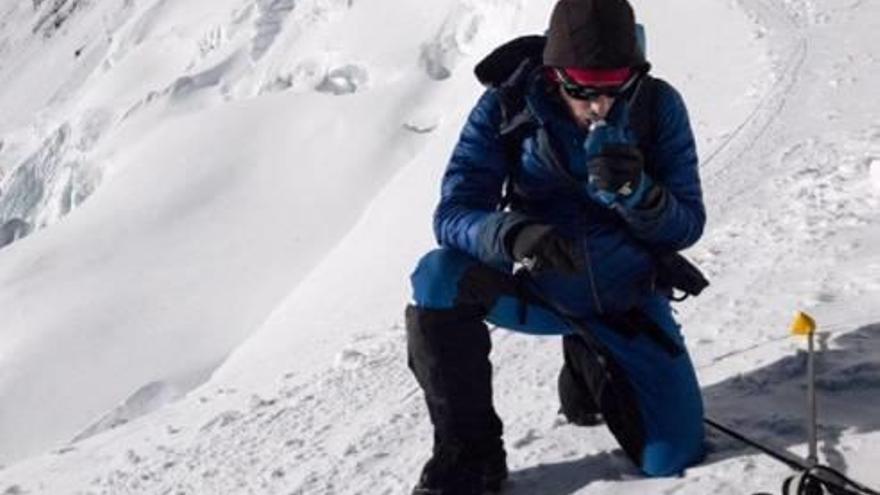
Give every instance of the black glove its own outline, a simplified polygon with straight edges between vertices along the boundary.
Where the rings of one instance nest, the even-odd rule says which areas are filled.
[[[622,144],[608,144],[603,148],[601,153],[588,161],[587,166],[589,177],[589,190],[594,199],[607,206],[618,200],[631,207],[635,206],[640,202],[650,185],[650,181],[644,173],[644,159],[639,149],[634,146]]]
[[[558,235],[552,226],[541,224],[530,224],[521,228],[518,232],[514,233],[514,238],[511,243],[512,247],[511,251],[515,260],[523,263],[529,271],[538,272],[549,270],[553,270],[568,274],[575,274],[585,269],[584,256],[577,243]]]

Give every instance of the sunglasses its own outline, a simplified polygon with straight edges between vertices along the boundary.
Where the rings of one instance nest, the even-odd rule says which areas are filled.
[[[564,92],[569,96],[574,99],[590,101],[594,100],[601,96],[605,96],[615,98],[625,94],[634,86],[639,79],[641,74],[635,71],[626,81],[619,85],[609,86],[596,86],[584,85],[574,82],[562,69],[554,69],[558,80]]]

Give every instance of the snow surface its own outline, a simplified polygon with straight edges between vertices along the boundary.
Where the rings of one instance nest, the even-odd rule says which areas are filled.
[[[0,1],[0,246],[0,361],[0,477],[0,493],[406,493],[430,450],[430,430],[418,388],[406,368],[402,310],[409,296],[408,274],[418,257],[434,245],[429,224],[442,172],[465,115],[481,91],[470,71],[479,58],[512,36],[544,30],[552,0],[386,0],[381,6],[353,0],[106,0]],[[880,57],[875,44],[880,7],[867,1],[759,0],[640,2],[633,3],[649,34],[648,49],[655,73],[673,82],[686,96],[697,136],[710,221],[704,240],[689,252],[714,282],[705,295],[678,306],[711,415],[760,438],[804,455],[804,344],[785,335],[793,311],[804,308],[820,322],[820,458],[877,487],[880,432],[880,119]],[[575,428],[556,417],[555,379],[562,356],[557,339],[531,337],[493,330],[496,402],[505,425],[514,494],[627,493],[734,494],[776,490],[787,469],[713,434],[709,459],[680,478],[642,479],[603,428]]]

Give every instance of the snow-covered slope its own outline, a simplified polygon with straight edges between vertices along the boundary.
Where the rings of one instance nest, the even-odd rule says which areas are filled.
[[[480,56],[511,36],[542,31],[552,3],[485,0],[369,3],[333,0],[85,3],[55,1],[72,14],[49,36],[33,28],[51,7],[0,1],[1,109],[10,118],[0,122],[1,213],[11,211],[29,226],[50,226],[0,250],[0,461],[57,449],[0,470],[0,488],[12,493],[401,493],[411,484],[430,447],[428,423],[417,387],[405,367],[401,310],[408,297],[408,273],[420,254],[431,248],[430,217],[444,164],[467,110],[481,90],[469,72]],[[870,91],[880,80],[880,57],[871,42],[877,7],[865,2],[692,2],[634,3],[649,32],[649,54],[657,74],[675,83],[687,97],[699,142],[710,222],[704,241],[690,253],[715,282],[707,295],[679,307],[712,414],[783,446],[803,447],[800,345],[783,337],[793,309],[808,308],[827,332],[820,369],[823,459],[873,484],[880,399],[880,282],[878,99]],[[641,480],[602,428],[578,429],[556,419],[555,379],[561,357],[558,342],[499,331],[493,332],[497,407],[505,420],[515,493],[734,493],[774,488],[785,470],[717,438],[709,461],[681,479]],[[161,407],[205,380],[211,378],[171,405]]]
[[[374,9],[336,1],[183,4],[159,1],[148,4],[87,4],[68,23],[93,29],[92,20],[128,16],[111,35],[105,60],[92,68],[77,92],[67,87],[64,99],[53,98],[41,115],[52,138],[10,169],[2,185],[4,221],[17,220],[34,227],[51,224],[75,202],[68,201],[81,165],[91,171],[93,195],[62,222],[5,247],[0,262],[3,353],[0,393],[4,404],[0,417],[1,459],[21,456],[67,440],[137,389],[158,382],[171,391],[192,385],[261,324],[272,309],[352,226],[377,191],[422,148],[440,115],[429,108],[440,77],[474,41],[466,26],[482,18],[473,6],[439,5],[440,11],[400,3],[398,12],[409,19],[400,31],[414,41],[402,44],[393,36],[367,37],[384,23]],[[55,56],[69,55],[74,30],[49,37],[25,37],[16,44]],[[24,99],[39,107],[51,91],[21,92],[7,95],[8,114],[25,116]],[[5,72],[7,78],[40,79],[45,75],[37,69]],[[99,131],[82,122],[83,115],[103,114]],[[13,143],[16,136],[40,131],[37,124],[11,133]],[[96,131],[87,141],[81,134]]]

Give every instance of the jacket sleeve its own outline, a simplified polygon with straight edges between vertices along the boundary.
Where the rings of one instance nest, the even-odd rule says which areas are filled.
[[[489,265],[502,266],[512,261],[512,257],[504,241],[511,230],[520,227],[528,221],[525,217],[516,213],[496,211],[502,195],[503,183],[508,174],[507,157],[498,131],[501,118],[501,106],[496,92],[491,89],[485,92],[471,112],[453,152],[442,181],[441,198],[434,215],[434,232],[439,245],[461,250]]]
[[[663,83],[658,89],[656,142],[653,148],[655,168],[653,179],[658,190],[650,195],[653,199],[650,206],[622,210],[621,214],[628,223],[633,234],[651,248],[661,251],[678,251],[693,245],[702,234],[706,219],[705,207],[703,203],[695,141],[690,125],[687,110],[680,94],[670,85]]]

